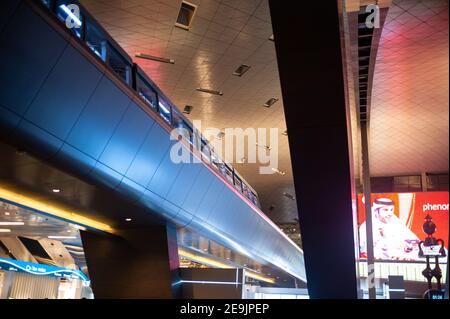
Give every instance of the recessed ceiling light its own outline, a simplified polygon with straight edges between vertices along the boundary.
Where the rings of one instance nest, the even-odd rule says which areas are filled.
[[[75,239],[78,237],[74,236],[61,236],[57,235],[59,236],[49,236],[46,238],[53,239]]]
[[[57,188],[53,188],[52,191],[52,192],[57,193],[59,193],[61,190]]]
[[[0,233],[4,233],[11,232],[11,230],[9,229],[0,229]]]
[[[127,218],[126,217],[125,221],[129,222],[133,220],[131,218]]]
[[[197,8],[197,6],[186,1],[182,1],[178,16],[175,25],[176,26],[186,30],[190,30],[189,29],[191,25]]]
[[[187,105],[186,104],[183,110],[183,113],[188,114],[190,114],[193,108],[193,106]]]
[[[0,226],[15,226],[24,225],[24,222],[0,222]]]
[[[222,96],[223,94],[223,92],[215,90],[208,89],[202,88],[196,88],[196,90],[200,92],[207,93],[215,95],[219,95]]]
[[[250,66],[246,65],[247,64],[243,64],[239,66],[233,73],[233,75],[237,76],[241,76],[245,73],[250,69]]]
[[[144,59],[149,60],[166,63],[173,64],[176,62],[173,59],[158,57],[147,54],[140,53],[136,53],[135,57]]]
[[[274,98],[270,98],[267,102],[262,105],[268,108],[270,107],[278,101],[280,99]]]
[[[7,216],[9,216],[11,214],[8,212],[3,213]]]

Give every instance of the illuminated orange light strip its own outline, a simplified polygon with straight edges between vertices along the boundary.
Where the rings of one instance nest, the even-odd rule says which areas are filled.
[[[42,202],[25,195],[20,194],[2,187],[0,187],[0,198],[13,202],[17,203],[35,210],[40,211],[46,214],[52,215],[56,217],[71,221],[77,224],[88,227],[103,231],[112,233],[113,231],[112,227],[106,224],[97,221],[69,211],[60,207],[45,203]]]

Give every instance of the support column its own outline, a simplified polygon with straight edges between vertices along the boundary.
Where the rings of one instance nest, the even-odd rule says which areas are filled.
[[[143,228],[120,230],[116,236],[99,234],[89,231],[80,231],[93,291],[95,298],[130,298],[139,299],[162,298],[179,298],[178,285],[173,285],[178,279],[178,266],[179,266],[175,226],[151,226]]]
[[[426,172],[421,172],[421,184],[422,192],[427,192],[428,187],[427,174]]]
[[[355,239],[356,212],[351,204],[354,197],[354,181],[350,162],[349,135],[347,127],[347,119],[338,7],[336,1],[289,1],[269,0],[286,119],[301,232],[309,294],[311,298],[357,298],[357,285]]]
[[[363,174],[362,178],[363,182],[363,187],[365,202],[364,207],[365,207],[366,233],[367,266],[368,272],[367,283],[369,299],[376,299],[375,274],[375,264],[373,240],[373,225],[372,221],[371,198],[371,187],[369,163],[369,159],[367,122],[362,120],[361,125],[362,169]]]

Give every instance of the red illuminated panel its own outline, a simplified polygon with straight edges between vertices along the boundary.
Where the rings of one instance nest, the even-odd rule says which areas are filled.
[[[384,260],[420,260],[418,256],[418,243],[427,236],[422,229],[425,217],[429,214],[438,228],[433,236],[444,240],[446,249],[448,249],[449,223],[449,192],[420,192],[418,193],[379,193],[371,195],[371,200],[375,259]],[[366,228],[363,194],[358,194],[358,222],[360,238],[360,258],[366,258]]]

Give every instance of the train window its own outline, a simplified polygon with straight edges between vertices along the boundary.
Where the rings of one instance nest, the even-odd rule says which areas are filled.
[[[79,7],[72,3],[70,3],[74,1],[60,0],[57,3],[57,7],[56,12],[58,19],[65,23],[66,27],[74,33],[78,38],[82,38],[83,22],[83,15],[79,11]],[[43,1],[45,5],[50,6],[50,1]]]
[[[242,192],[242,182],[240,178],[235,174],[234,177],[234,184],[236,189],[240,192]]]
[[[169,123],[171,123],[171,108],[166,102],[161,99],[160,98],[158,102],[159,104],[159,112],[162,118],[168,122]]]
[[[213,150],[211,150],[211,162],[216,169],[219,170],[219,161],[220,161],[216,154],[215,154]]]
[[[136,89],[138,93],[152,108],[156,110],[157,108],[157,94],[156,92],[148,82],[138,73],[137,72],[136,83]]]
[[[252,198],[251,199],[253,203],[257,206],[258,206],[258,200],[256,195],[252,192],[250,193]]]
[[[225,164],[224,166],[225,168],[225,173],[224,175],[228,181],[232,184],[233,184],[233,173],[230,167],[227,167],[229,166]]]
[[[86,18],[86,43],[91,50],[105,62],[107,57],[107,41],[105,36],[93,22]]]
[[[202,139],[202,145],[201,149],[202,155],[202,159],[209,163],[211,160],[211,152],[210,148],[208,144],[205,140]]]
[[[192,144],[192,139],[193,131],[190,125],[184,120],[179,112],[176,108],[172,108],[172,123],[174,128],[180,129],[179,133],[188,141]]]
[[[129,85],[131,85],[131,64],[126,61],[119,53],[115,48],[108,43],[108,64],[115,73],[121,78]]]
[[[243,181],[242,184],[242,192],[244,195],[246,197],[250,199],[249,194],[249,190],[247,186]]]

